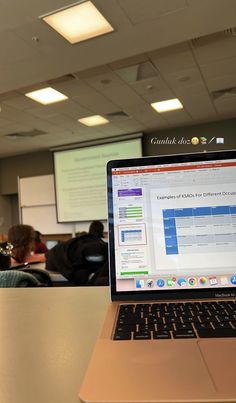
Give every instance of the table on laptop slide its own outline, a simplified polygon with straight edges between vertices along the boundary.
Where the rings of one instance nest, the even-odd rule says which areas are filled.
[[[109,302],[109,287],[66,287],[64,288],[24,288],[0,289],[1,344],[0,352],[0,401],[12,403],[79,403],[78,392],[104,316]]]

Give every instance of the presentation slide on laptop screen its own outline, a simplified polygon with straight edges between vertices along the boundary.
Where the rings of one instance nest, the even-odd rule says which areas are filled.
[[[112,175],[115,241],[115,252],[117,287],[118,291],[132,290],[196,288],[213,287],[232,287],[236,285],[236,160],[223,160],[225,161],[198,162],[152,166],[121,168],[113,168]]]

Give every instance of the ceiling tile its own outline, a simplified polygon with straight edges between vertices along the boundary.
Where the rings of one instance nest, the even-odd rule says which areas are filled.
[[[52,87],[66,95],[71,98],[72,97],[78,96],[81,94],[88,93],[86,92],[91,92],[91,88],[86,83],[81,80],[76,78],[72,79],[68,78],[65,75],[65,79],[64,81],[59,78],[57,83],[57,80],[53,80],[53,82],[49,83]]]
[[[14,34],[8,30],[4,36],[0,36],[1,61],[1,66],[7,66],[12,63],[18,63],[19,61],[23,61],[26,63],[27,60],[32,60],[32,58],[37,57],[38,53],[33,46],[30,46],[23,41]]]
[[[3,128],[8,126],[11,125],[12,121],[11,123],[11,120],[5,119],[2,117],[0,119],[0,127]]]
[[[91,113],[88,109],[84,108],[77,103],[72,100],[69,99],[64,102],[59,102],[54,104],[53,107],[54,111],[58,114],[63,114],[76,120],[81,117],[87,116],[87,115]]]
[[[200,38],[193,42],[193,51],[200,65],[209,63],[213,63],[220,60],[229,58],[236,57],[236,37],[223,32],[219,33]]]
[[[158,0],[158,2],[155,0],[118,0],[118,2],[129,18],[133,24],[137,24],[159,18],[163,17],[171,13],[174,13],[188,6],[187,0]]]
[[[51,117],[55,117],[59,114],[49,105],[45,106],[44,106],[33,108],[26,111],[29,113],[29,114],[42,119],[46,119]]]
[[[180,44],[157,50],[153,52],[149,52],[148,55],[150,59],[156,67],[162,74],[173,73],[188,69],[195,68],[196,64],[194,59],[190,48],[188,43],[185,42]]]
[[[209,96],[206,91],[198,92],[194,93],[177,90],[176,93],[178,97],[183,105],[186,111],[192,118],[195,122],[207,119],[214,120],[217,116],[217,114],[213,104]]]
[[[174,90],[178,89],[187,90],[192,91],[190,90],[198,86],[203,86],[204,84],[202,76],[199,69],[196,66],[195,68],[187,69],[176,72],[168,73],[163,73],[163,78],[169,87],[173,89]]]
[[[118,106],[123,109],[127,106],[130,105],[138,105],[143,104],[143,100],[142,99],[132,88],[127,85],[122,84],[120,85],[112,85],[104,87],[102,91],[103,95],[105,96]]]
[[[140,54],[142,55],[137,55],[132,57],[110,63],[109,66],[113,71],[118,69],[126,67],[131,66],[142,63],[143,63],[149,60],[146,54]]]
[[[233,58],[221,60],[214,63],[209,63],[205,65],[201,65],[201,70],[204,77],[207,83],[212,90],[212,81],[215,79],[221,79],[222,76],[226,79],[227,75],[229,77],[228,81],[232,80],[232,86],[234,86],[236,73],[235,75],[236,69],[236,57],[233,57]],[[221,89],[216,87],[217,88],[213,88],[214,90]]]
[[[123,130],[123,132],[127,133],[136,132],[143,132],[146,128],[142,123],[137,121],[138,120],[133,119],[129,119],[123,122],[117,122],[116,125]]]
[[[59,126],[59,127],[67,129],[73,131],[77,129],[79,124],[76,120],[62,114],[61,114],[47,118],[48,121],[54,124]]]
[[[135,106],[129,106],[125,108],[125,112],[126,112],[136,120],[148,128],[152,128],[154,127],[158,128],[160,127],[164,127],[168,125],[166,121],[162,115],[154,111],[152,107],[144,104],[145,105]]]
[[[93,75],[88,77],[83,77],[83,81],[90,85],[90,86],[98,91],[101,91],[103,94],[104,89],[109,86],[112,87],[120,85],[123,83],[123,80],[116,74],[110,70],[106,73],[97,75]]]
[[[234,87],[236,87],[236,74],[226,74],[228,75],[224,75],[215,77],[209,77],[206,79],[206,83],[209,90],[211,92],[218,90],[228,89]]]
[[[75,97],[73,97],[73,100],[79,104],[87,108],[95,114],[105,114],[109,113],[114,112],[120,109],[120,108],[104,96],[96,91],[90,88],[89,91],[82,93],[79,95]]]
[[[5,100],[1,103],[4,105],[7,105],[15,108],[21,110],[27,110],[35,106],[35,102],[31,100],[27,97],[23,95],[17,95],[13,97]]]
[[[223,117],[231,116],[235,116],[236,106],[236,94],[232,95],[225,95],[221,97],[220,97],[214,101],[215,105],[216,108],[219,114],[225,116]]]
[[[184,125],[193,123],[193,120],[188,113],[184,110],[175,110],[177,111],[172,111],[164,113],[163,114],[163,118],[167,121],[169,125],[176,126]]]

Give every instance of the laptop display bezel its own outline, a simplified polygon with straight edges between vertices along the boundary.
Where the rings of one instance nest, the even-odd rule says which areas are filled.
[[[228,151],[206,152],[191,154],[177,154],[165,156],[158,156],[144,157],[132,159],[116,160],[108,162],[107,167],[107,191],[108,213],[109,254],[110,285],[112,301],[121,300],[119,301],[147,300],[182,299],[221,298],[219,297],[231,298],[236,297],[236,287],[220,288],[209,289],[211,288],[188,290],[190,289],[182,289],[179,291],[175,289],[171,290],[161,290],[155,291],[151,290],[131,291],[117,291],[116,286],[115,255],[114,225],[113,206],[112,179],[112,170],[115,168],[134,167],[141,166],[171,164],[175,163],[204,162],[218,160],[227,160],[236,159],[236,150],[230,150]]]

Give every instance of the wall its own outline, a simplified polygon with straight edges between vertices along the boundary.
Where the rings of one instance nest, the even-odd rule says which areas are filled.
[[[29,154],[19,155],[11,157],[5,158],[0,159],[1,185],[1,195],[17,194],[18,190],[17,185],[17,178],[18,176],[22,177],[35,176],[53,173],[53,164],[52,153],[49,151],[42,152],[37,152]]]
[[[17,176],[36,176],[53,172],[53,162],[51,152],[47,151],[44,152],[40,152],[9,157],[0,159],[0,233],[7,233],[9,227],[19,222],[19,216],[18,199],[17,195],[18,191],[17,180]]]
[[[8,229],[12,224],[12,206],[11,201],[9,198],[9,196],[0,196],[0,235],[2,234],[6,234],[8,230]],[[1,235],[0,238],[1,240]]]
[[[143,151],[144,155],[163,155],[183,153],[192,153],[205,151],[218,151],[223,149],[226,150],[236,149],[236,119],[231,119],[229,120],[216,122],[199,125],[182,127],[183,128],[175,128],[168,130],[162,130],[155,132],[145,134],[143,144]],[[200,141],[197,145],[193,145],[191,141],[193,137],[197,137]],[[224,144],[216,144],[216,138],[224,138]],[[205,144],[201,144],[204,142],[202,137],[206,137]]]

